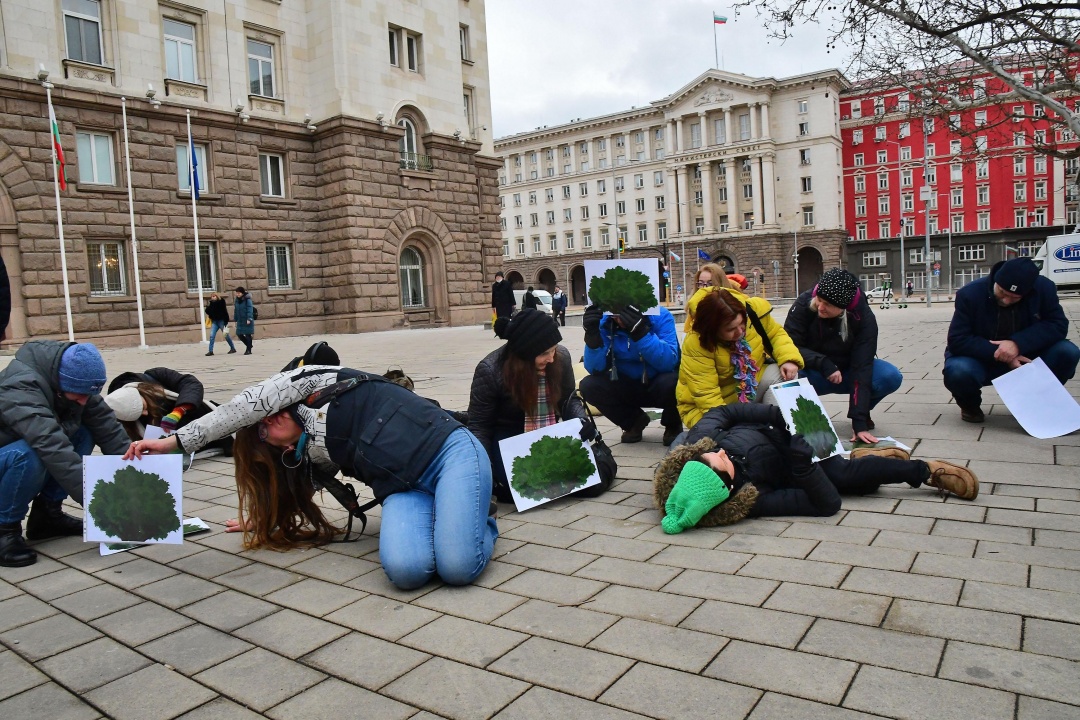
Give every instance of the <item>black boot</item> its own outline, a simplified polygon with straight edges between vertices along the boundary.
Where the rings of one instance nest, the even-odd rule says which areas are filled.
[[[37,556],[36,552],[27,546],[23,537],[21,523],[13,523],[9,524],[0,524],[0,567],[22,567],[36,563]]]
[[[30,540],[38,540],[60,536],[79,536],[83,534],[83,520],[65,514],[62,510],[62,501],[48,500],[39,495],[33,501],[26,525],[26,537]]]

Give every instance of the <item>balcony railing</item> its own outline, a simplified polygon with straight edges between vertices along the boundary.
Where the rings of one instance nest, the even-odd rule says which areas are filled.
[[[400,153],[400,168],[410,170],[431,171],[433,167],[431,157],[423,154],[406,152]]]

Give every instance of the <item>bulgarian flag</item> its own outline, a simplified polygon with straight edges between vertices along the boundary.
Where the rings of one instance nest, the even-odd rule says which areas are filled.
[[[61,190],[66,190],[65,165],[65,160],[60,137],[58,125],[52,104],[49,101],[49,112],[53,146],[56,160],[56,176]]]
[[[727,23],[727,17],[718,15],[714,11],[714,24],[720,24],[722,25]]]

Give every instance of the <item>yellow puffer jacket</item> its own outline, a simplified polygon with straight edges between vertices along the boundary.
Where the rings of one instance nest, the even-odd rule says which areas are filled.
[[[699,335],[692,330],[686,334],[683,346],[676,395],[679,413],[685,426],[691,429],[710,408],[738,402],[738,384],[734,378],[734,371],[729,350],[720,346],[713,352],[706,351],[700,344]],[[736,299],[752,308],[769,338],[778,364],[793,362],[803,369],[804,363],[801,355],[782,325],[772,319],[770,303],[763,298],[749,297],[736,291],[729,291]],[[746,338],[750,345],[753,359],[758,368],[757,378],[760,382],[765,365],[766,354],[762,340],[752,323],[748,320],[746,326]],[[688,317],[693,315],[700,300],[709,292],[714,292],[719,288],[711,287],[698,290],[688,303]]]

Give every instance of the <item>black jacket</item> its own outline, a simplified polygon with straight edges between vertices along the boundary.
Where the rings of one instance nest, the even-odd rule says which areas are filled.
[[[145,373],[124,372],[112,380],[107,389],[108,394],[129,384],[146,383],[154,384],[163,388],[171,394],[175,394],[176,398],[167,397],[163,414],[167,414],[178,405],[189,405],[190,409],[184,415],[179,425],[181,427],[212,411],[217,405],[204,402],[204,386],[194,375],[181,373],[166,367],[149,368]],[[144,426],[149,424],[149,417],[144,417],[139,420]]]
[[[205,314],[209,317],[212,322],[223,322],[227,324],[230,320],[226,301],[220,297],[217,301],[211,300],[206,307]]]
[[[972,357],[985,362],[993,362],[997,347],[989,340],[1012,340],[1017,344],[1021,355],[1033,359],[1054,344],[1066,338],[1069,324],[1059,301],[1055,284],[1045,277],[1037,276],[1034,288],[1009,310],[999,307],[993,294],[994,279],[1004,260],[994,265],[989,276],[973,281],[957,291],[955,298],[955,310],[949,329],[945,357],[958,356]],[[1004,337],[998,337],[999,312],[1014,313],[1015,331]]]
[[[807,291],[798,297],[789,310],[784,327],[803,357],[806,368],[816,370],[826,377],[839,370],[852,384],[848,414],[855,432],[869,430],[871,384],[873,376],[873,362],[876,354],[878,335],[876,319],[864,295],[853,311],[847,311],[849,333],[846,341],[840,337],[841,317],[822,320],[810,306],[813,292]]]
[[[831,516],[840,510],[841,502],[839,494],[820,466],[793,461],[789,443],[791,438],[778,407],[766,405],[741,403],[716,407],[706,413],[689,432],[684,442],[687,446],[707,436],[725,450],[735,466],[734,486],[738,488],[748,482],[755,486],[759,494],[749,516]]]
[[[496,309],[498,316],[509,315],[513,308],[516,304],[513,289],[508,281],[504,280],[492,284],[492,294],[491,307]]]
[[[496,473],[500,472],[502,464],[498,448],[498,441],[524,432],[525,415],[522,409],[515,405],[503,378],[503,362],[507,352],[505,344],[484,358],[476,367],[471,388],[468,412],[468,427],[486,449]],[[570,352],[560,344],[556,350],[556,360],[561,370],[561,386],[557,388],[554,412],[558,420],[587,417],[586,411],[580,399],[575,393],[575,380]]]
[[[0,341],[4,338],[5,332],[10,320],[11,308],[11,295],[9,278],[6,267],[1,257],[0,259]]]
[[[127,451],[130,441],[112,411],[99,395],[91,395],[84,406],[65,399],[60,391],[58,375],[61,356],[72,343],[40,340],[28,342],[19,349],[13,361],[0,372],[0,447],[22,439],[37,454],[48,472],[76,502],[82,504],[83,476],[83,463],[70,440],[81,427],[87,427],[95,443],[107,455],[122,455]]]
[[[539,301],[537,297],[530,291],[526,291],[523,297],[522,303],[523,309],[535,309],[538,307]]]

